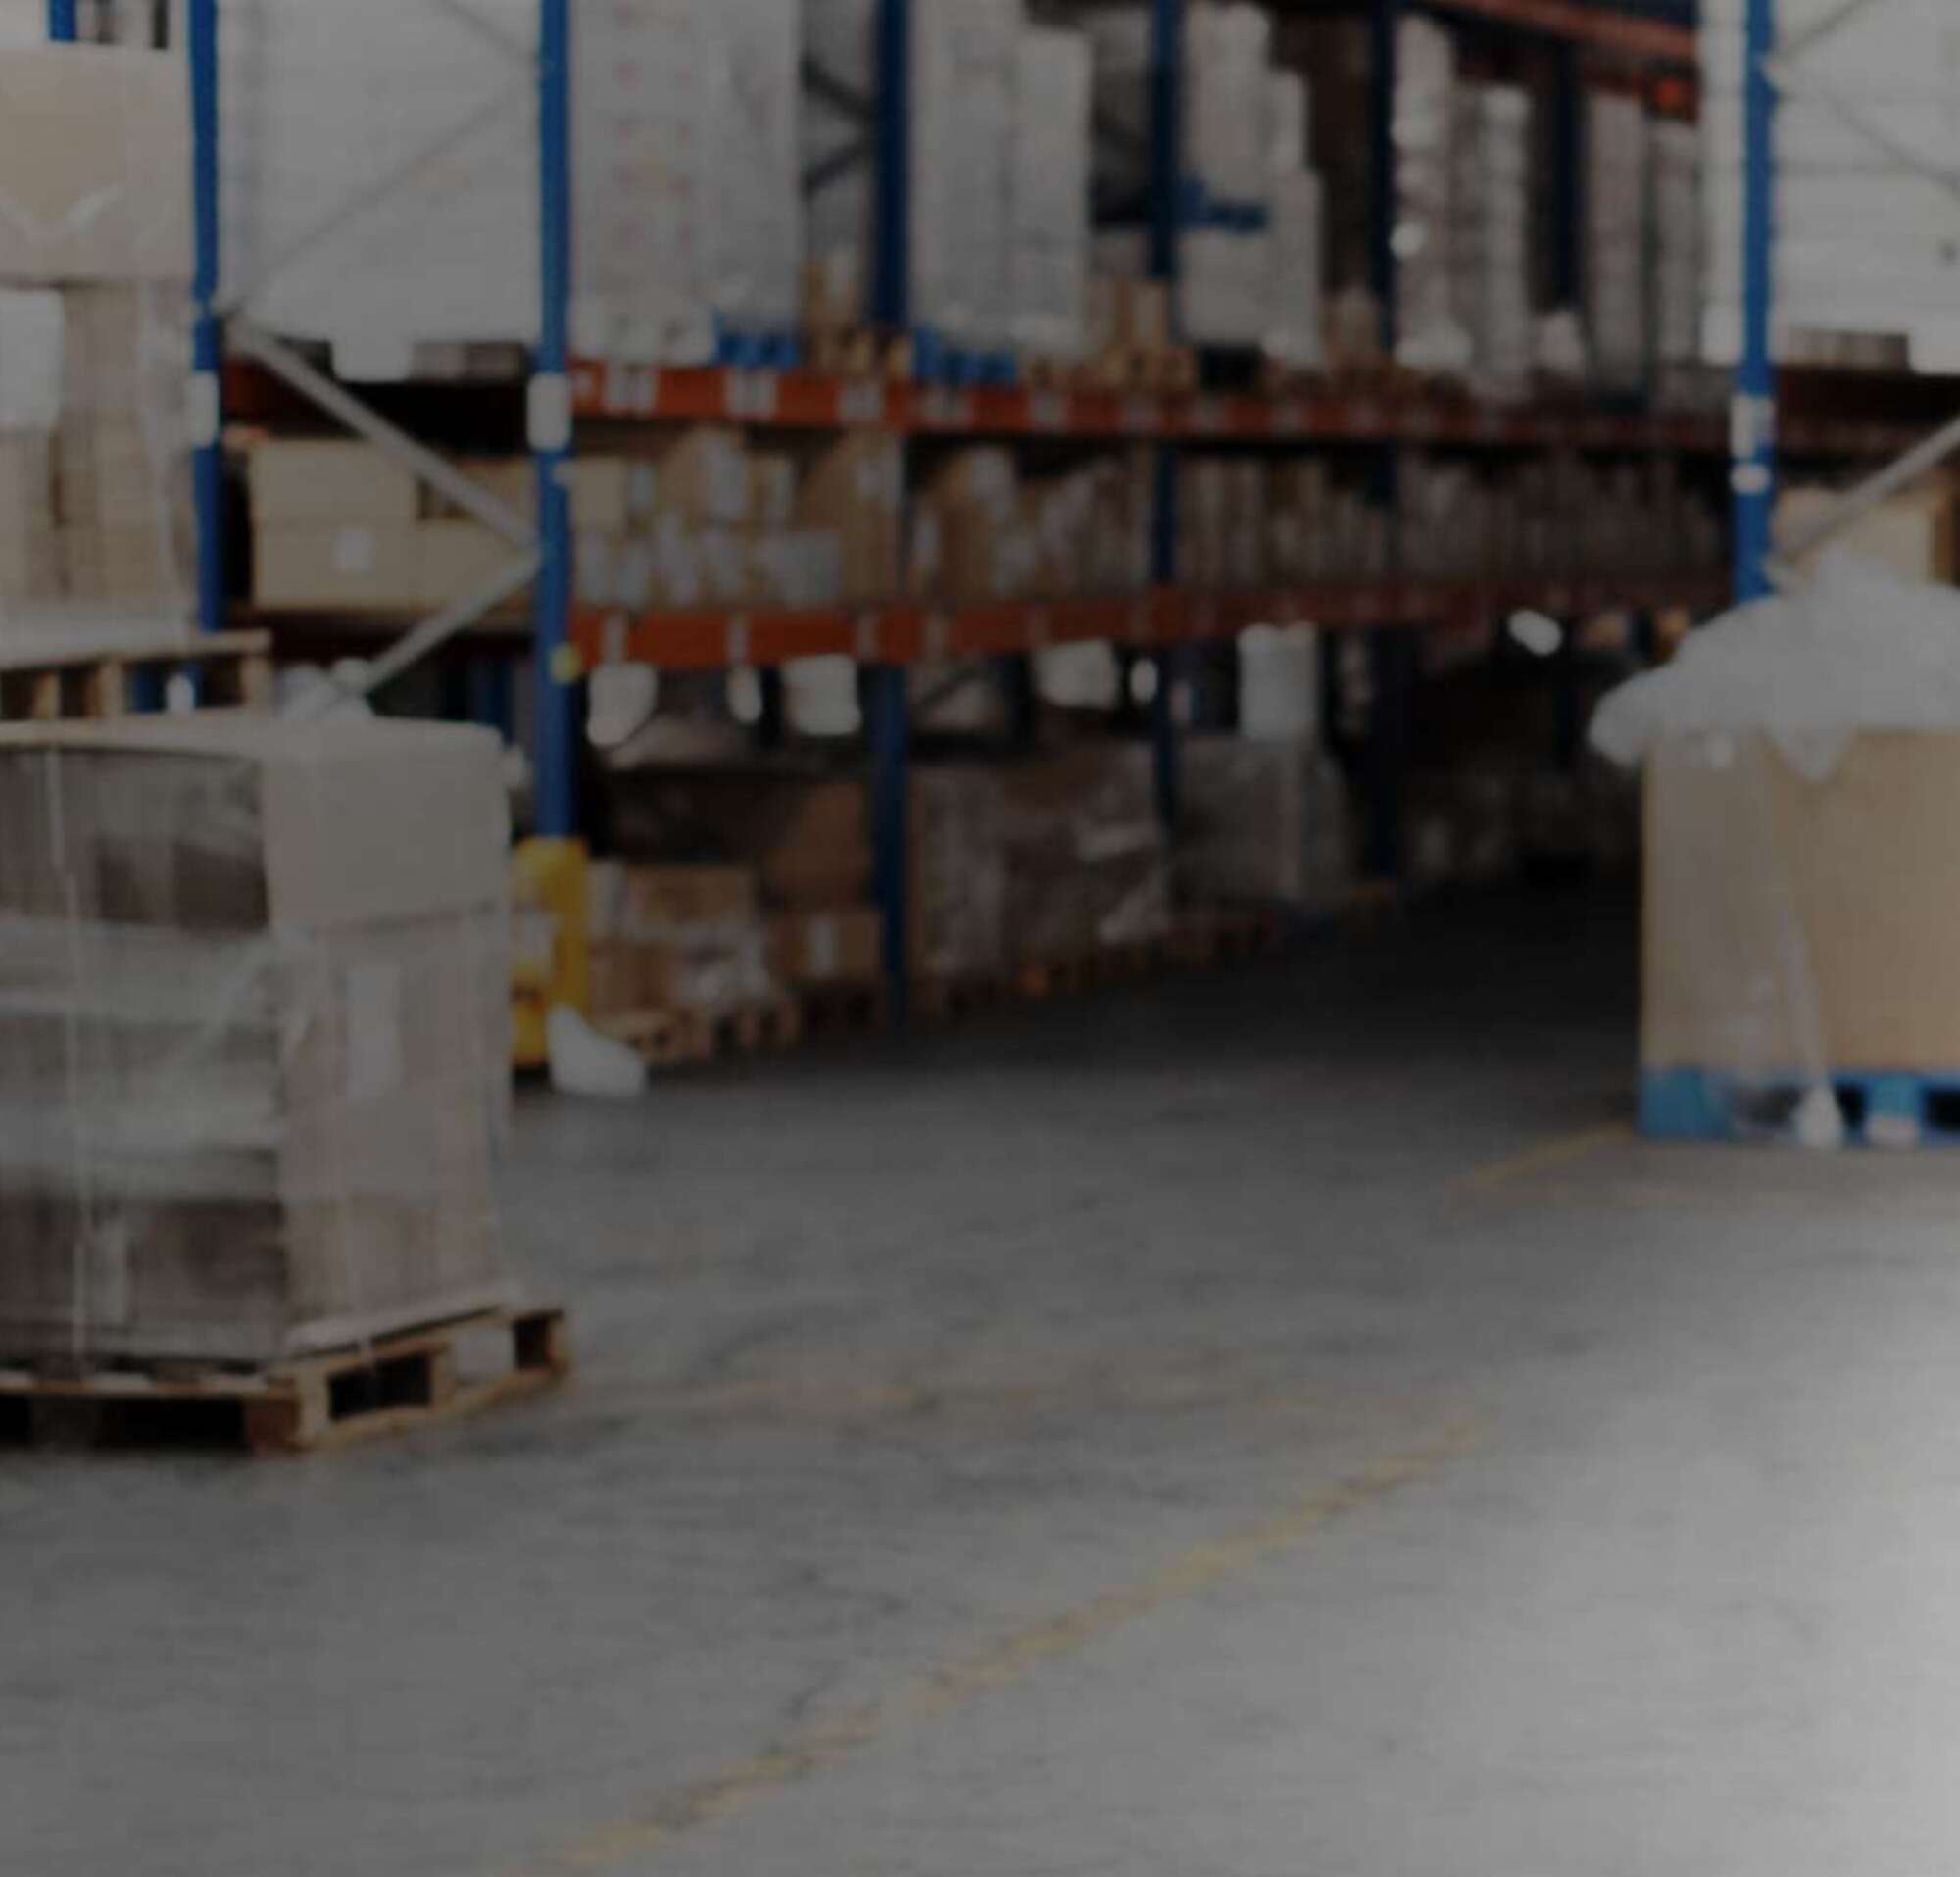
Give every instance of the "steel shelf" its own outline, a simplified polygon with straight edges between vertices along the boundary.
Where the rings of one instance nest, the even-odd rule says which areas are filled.
[[[1611,7],[1578,4],[1576,0],[1424,0],[1430,11],[1534,32],[1646,61],[1692,67],[1697,61],[1696,35],[1691,27]]]
[[[962,610],[908,603],[878,608],[808,611],[711,610],[632,614],[615,609],[582,608],[574,612],[570,638],[587,666],[641,662],[671,670],[714,670],[744,666],[766,667],[805,658],[836,656],[866,664],[897,666],[1030,654],[1058,644],[1102,640],[1151,652],[1228,637],[1253,624],[1309,624],[1342,632],[1386,627],[1445,631],[1477,629],[1526,607],[1568,617],[1617,610],[1713,609],[1727,597],[1727,572],[1713,568],[1705,572],[1486,581],[1359,581],[1308,587],[1209,594],[1172,587],[1131,597],[1004,603]]]
[[[586,423],[629,426],[657,422],[727,422],[760,429],[818,430],[871,429],[906,435],[1018,437],[1117,441],[1370,443],[1534,449],[1563,448],[1727,456],[1730,446],[1727,415],[1632,413],[1548,407],[1494,407],[1442,398],[1333,392],[1273,396],[1161,395],[1036,388],[961,389],[801,371],[749,371],[720,368],[631,368],[583,362],[573,368],[574,410]],[[1787,454],[1885,456],[1908,446],[1919,432],[1910,424],[1821,418],[1788,421],[1779,442]]]

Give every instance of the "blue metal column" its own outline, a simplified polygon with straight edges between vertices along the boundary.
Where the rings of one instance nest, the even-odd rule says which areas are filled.
[[[47,30],[50,43],[74,42],[78,36],[76,0],[47,0]]]
[[[910,955],[909,807],[910,733],[907,671],[902,666],[878,665],[868,671],[870,740],[873,766],[873,823],[876,894],[883,919],[885,967],[895,1022],[903,1028],[909,1014]]]
[[[1764,597],[1770,590],[1769,568],[1775,489],[1776,407],[1772,358],[1775,197],[1774,145],[1776,91],[1766,67],[1776,45],[1775,0],[1746,0],[1743,136],[1743,332],[1732,411],[1732,432],[1736,599],[1741,603]]]
[[[1151,97],[1149,167],[1150,272],[1164,288],[1173,342],[1181,336],[1179,289],[1181,236],[1185,219],[1184,130],[1186,25],[1184,0],[1152,0]],[[1174,647],[1156,655],[1157,685],[1152,715],[1158,812],[1167,830],[1177,827],[1181,787],[1177,699],[1184,661]],[[1159,444],[1154,453],[1152,580],[1161,587],[1178,581],[1178,453],[1171,445]]]
[[[1363,761],[1366,824],[1363,860],[1367,876],[1379,880],[1399,881],[1402,869],[1403,780],[1408,752],[1414,642],[1404,628],[1379,625],[1369,635],[1370,675],[1367,735]],[[1398,78],[1398,35],[1405,9],[1402,0],[1373,0],[1371,15],[1371,185],[1370,220],[1372,283],[1379,305],[1381,340],[1385,354],[1394,357],[1398,333],[1398,272],[1395,245],[1398,207],[1394,126]],[[1374,495],[1387,511],[1392,570],[1400,572],[1399,449],[1392,443],[1379,446],[1373,472]]]
[[[189,0],[187,25],[191,93],[195,240],[193,287],[194,311],[189,417],[197,546],[197,602],[200,626],[208,632],[223,628],[225,604],[224,485],[222,452],[222,322],[215,305],[220,286],[221,249],[220,184],[220,89],[217,0]]]
[[[566,475],[573,445],[569,381],[569,314],[572,285],[571,98],[570,0],[540,0],[539,78],[541,316],[539,345],[530,391],[527,432],[535,468],[540,563],[534,590],[534,628],[537,688],[536,831],[547,838],[569,838],[577,829],[576,779],[580,665],[568,638],[573,559],[569,492]]]
[[[870,309],[876,324],[895,334],[912,331],[914,312],[911,298],[912,0],[877,0],[874,144],[877,165]],[[875,889],[884,926],[884,961],[894,1022],[903,1028],[909,1015],[910,954],[909,853],[910,727],[907,672],[902,666],[877,665],[866,672],[873,785]]]
[[[911,95],[912,62],[911,0],[878,0],[876,57],[877,88],[874,130],[876,176],[871,313],[875,323],[895,333],[907,331],[911,324]]]
[[[1560,41],[1553,50],[1554,80],[1551,127],[1552,157],[1552,192],[1550,241],[1550,286],[1554,305],[1583,313],[1585,296],[1584,234],[1587,194],[1585,171],[1585,100],[1580,78],[1580,50],[1569,41]]]

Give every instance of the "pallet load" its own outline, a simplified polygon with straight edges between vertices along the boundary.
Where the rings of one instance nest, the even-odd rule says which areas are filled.
[[[1307,155],[1309,111],[1303,78],[1272,69],[1273,24],[1265,9],[1237,0],[1197,0],[1185,17],[1185,156],[1180,200],[1178,336],[1197,346],[1266,350],[1281,367],[1303,370],[1319,365],[1324,200]],[[1098,193],[1132,201],[1146,188],[1152,103],[1152,18],[1143,5],[1096,11],[1087,21],[1094,55],[1096,122],[1113,133],[1097,143]],[[1139,279],[1146,273],[1146,240],[1140,226],[1124,226],[1098,235],[1098,272]]]
[[[962,359],[984,375],[1015,343],[1015,179],[1024,17],[1021,0],[916,0],[911,10],[909,308],[919,374],[933,377]],[[818,180],[808,200],[807,236],[817,320],[834,326],[869,325],[877,172],[875,160],[863,151],[866,124],[832,89],[865,101],[877,94],[877,0],[801,0],[806,53],[829,82],[808,99],[801,122],[805,169]]]
[[[52,46],[0,52],[0,627],[15,636],[72,625],[81,615],[159,625],[184,615],[188,544],[184,396],[190,359],[183,320],[190,261],[187,112],[180,66],[163,55],[95,47]],[[113,126],[113,133],[74,143],[76,122]]]
[[[530,69],[540,15],[531,0],[491,0],[466,8],[400,7],[391,0],[230,0],[220,10],[225,288],[251,291],[253,317],[268,329],[333,344],[344,376],[392,377],[415,369],[418,348],[531,342],[539,319],[537,132]],[[795,7],[772,0],[614,0],[603,7],[575,7],[573,153],[576,345],[585,356],[633,362],[706,363],[743,339],[788,338],[798,315],[801,217],[797,140],[799,38]],[[365,205],[318,243],[308,238],[353,201]]]
[[[1644,771],[1646,839],[1642,1060],[1642,1122],[1658,1136],[1902,1145],[1960,1135],[1960,973],[1948,934],[1960,888],[1949,812],[1960,769],[1960,687],[1950,650],[1960,629],[1960,600],[1942,588],[1908,585],[1849,556],[1827,556],[1811,581],[1701,629],[1672,664],[1612,695],[1595,717],[1592,738],[1607,757]]]
[[[203,716],[0,729],[0,1360],[90,1370],[121,1362],[269,1365],[513,1303],[492,1184],[494,1143],[508,1096],[507,820],[496,738],[474,730],[358,721],[319,725]]]

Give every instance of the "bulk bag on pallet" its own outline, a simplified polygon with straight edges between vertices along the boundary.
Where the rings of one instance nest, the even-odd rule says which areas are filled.
[[[262,1364],[512,1302],[492,1191],[493,1146],[508,1079],[507,827],[496,739],[473,730],[362,721],[301,726],[265,719],[198,717],[0,729],[0,1360],[183,1360]]]
[[[1593,740],[1609,757],[1645,766],[1646,845],[1642,1062],[1643,1124],[1654,1134],[1715,1138],[1789,1134],[1820,1146],[1852,1135],[1892,1142],[1960,1131],[1960,963],[1949,935],[1960,907],[1960,855],[1951,838],[1952,804],[1960,793],[1960,595],[1903,584],[1844,556],[1832,556],[1809,587],[1741,610],[1690,638],[1673,665],[1610,696],[1593,724]]]

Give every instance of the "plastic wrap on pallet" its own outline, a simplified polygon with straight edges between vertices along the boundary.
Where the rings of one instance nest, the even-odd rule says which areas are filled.
[[[1023,11],[1021,0],[914,0],[911,19],[910,316],[913,324],[952,345],[978,350],[1009,347],[1013,340],[1015,149]],[[844,162],[847,153],[868,142],[871,125],[819,92],[808,101],[803,129],[805,167],[828,171],[808,204],[808,249],[814,263],[864,289],[871,278],[876,174],[873,161]],[[811,61],[855,97],[867,102],[876,98],[876,0],[802,0],[806,41]]]
[[[1056,359],[1078,359],[1085,348],[1091,243],[1091,65],[1089,43],[1080,33],[1031,29],[1021,35],[1018,55],[1014,149],[1012,290],[1013,340],[1026,353]]]
[[[509,1071],[507,829],[495,739],[479,732],[361,722],[309,727],[199,717],[108,725],[13,726],[0,736],[0,1354],[35,1361],[189,1360],[260,1364],[512,1301],[492,1192],[492,1160]]]
[[[1005,931],[1011,958],[1019,965],[1077,959],[1108,947],[1148,942],[1167,933],[1169,920],[1169,866],[1157,803],[1152,751],[1142,745],[1088,746],[1001,769],[1006,881]]]
[[[1652,1096],[1649,1122],[1662,1131],[1746,1131],[1756,1105],[1788,1095],[1799,1106],[1782,1119],[1801,1138],[1834,1141],[1840,1123],[1830,1086],[1845,1076],[1952,1076],[1960,1051],[1949,1013],[1960,1009],[1960,984],[1945,938],[1960,887],[1946,827],[1960,766],[1960,599],[1947,589],[1904,584],[1844,554],[1831,554],[1807,585],[1734,613],[1690,639],[1672,665],[1609,696],[1593,722],[1593,743],[1616,761],[1646,766],[1647,870],[1643,1066]]]
[[[154,644],[158,626],[187,622],[189,531],[185,412],[189,250],[187,127],[181,68],[165,55],[67,46],[0,55],[0,653],[17,661],[74,648],[84,627],[106,651],[132,629]],[[103,134],[74,147],[74,123],[97,123]]]
[[[1395,153],[1396,218],[1393,239],[1397,268],[1396,357],[1418,370],[1460,371],[1470,363],[1470,340],[1458,316],[1453,249],[1458,204],[1454,168],[1458,85],[1454,42],[1448,30],[1425,19],[1407,18],[1397,27],[1398,65],[1392,132]]]
[[[1352,805],[1338,766],[1310,739],[1258,740],[1242,737],[1191,738],[1182,752],[1177,869],[1181,897],[1198,904],[1272,905],[1308,913],[1339,907],[1355,879],[1356,858]]]
[[[1455,312],[1468,343],[1468,372],[1474,388],[1492,399],[1521,399],[1531,388],[1534,331],[1530,274],[1531,104],[1529,94],[1516,86],[1465,85],[1456,97],[1454,183],[1458,211],[1451,234]]]
[[[416,343],[530,341],[538,324],[536,8],[531,0],[472,0],[443,9],[345,0],[326,10],[305,0],[229,0],[220,8],[224,283],[270,328],[344,346],[349,364],[378,374],[390,359],[406,370]],[[769,0],[616,0],[576,11],[574,169],[575,310],[579,346],[594,355],[683,360],[710,356],[720,325],[787,330],[798,318],[801,216],[797,122],[800,44],[794,12]]]
[[[1586,316],[1592,375],[1599,387],[1622,393],[1642,390],[1647,380],[1652,351],[1652,314],[1649,287],[1651,124],[1639,98],[1596,91],[1587,97],[1585,224]]]

